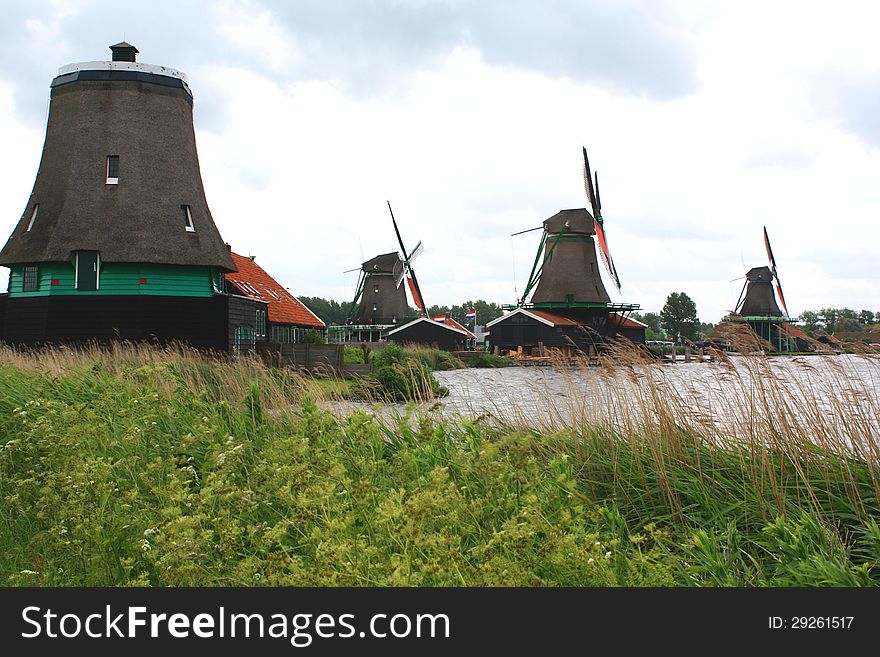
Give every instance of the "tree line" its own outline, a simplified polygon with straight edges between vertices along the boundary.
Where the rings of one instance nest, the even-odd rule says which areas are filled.
[[[631,317],[647,325],[646,340],[669,340],[676,341],[683,338],[694,341],[711,337],[714,329],[714,324],[701,322],[698,318],[696,304],[685,292],[672,292],[660,312],[632,313]],[[811,336],[819,332],[829,333],[865,331],[880,324],[880,313],[867,310],[856,311],[849,308],[822,308],[800,312],[801,328]],[[477,313],[476,323],[482,326],[504,314],[500,304],[479,299],[452,305],[433,305],[427,309],[429,317],[448,315],[462,324],[471,325],[465,314],[473,308]],[[327,324],[345,324],[352,305],[350,301],[339,302],[318,297],[299,296],[298,298]],[[416,308],[410,308],[410,318],[418,317],[420,313]]]
[[[821,331],[830,334],[842,332],[862,332],[880,325],[880,311],[874,312],[864,309],[858,312],[849,308],[824,308],[816,310],[810,310],[801,312],[799,317],[804,331],[811,335]]]
[[[429,318],[446,314],[462,324],[472,325],[472,320],[466,319],[465,314],[472,309],[477,312],[476,323],[481,326],[501,316],[504,312],[499,304],[479,299],[466,301],[460,304],[450,306],[444,305],[431,305],[427,310]],[[328,325],[342,325],[346,323],[353,304],[349,301],[340,302],[319,297],[300,296],[296,297]],[[410,307],[409,318],[413,319],[421,315],[420,311]]]

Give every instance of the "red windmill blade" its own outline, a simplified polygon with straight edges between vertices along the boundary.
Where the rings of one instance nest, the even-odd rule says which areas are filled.
[[[604,229],[604,221],[601,214],[601,204],[598,183],[598,175],[596,174],[594,187],[592,174],[590,168],[586,148],[582,146],[584,161],[584,177],[586,194],[591,206],[595,220],[596,233],[600,247],[599,252],[616,288],[620,291],[621,287],[620,281],[609,250],[607,236]]]
[[[765,225],[763,228],[765,245],[769,261],[771,266],[771,270],[776,283],[776,288],[780,301],[787,316],[789,315],[787,308],[777,270],[776,262],[771,248],[767,230]]]

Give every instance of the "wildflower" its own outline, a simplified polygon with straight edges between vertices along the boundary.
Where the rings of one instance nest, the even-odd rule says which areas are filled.
[[[607,551],[605,554],[605,559],[610,559],[612,555],[612,553],[611,551]]]
[[[144,539],[141,544],[141,550],[144,552],[150,551],[152,548],[151,544],[145,539]]]
[[[38,575],[39,573],[35,571],[26,569],[21,571],[20,570],[20,574],[25,575]]]
[[[590,564],[594,563],[594,557],[593,559],[592,557],[588,559],[587,563]]]

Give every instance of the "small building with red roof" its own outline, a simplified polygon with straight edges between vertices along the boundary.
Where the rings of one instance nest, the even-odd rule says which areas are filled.
[[[255,258],[240,255],[230,251],[230,255],[238,271],[225,274],[228,292],[266,303],[265,309],[258,309],[254,321],[254,342],[274,341],[283,343],[298,342],[306,330],[326,332],[326,325],[320,318],[256,263]]]
[[[452,318],[447,317],[442,321],[430,319],[426,317],[419,318],[390,331],[386,334],[387,340],[399,343],[430,345],[449,351],[460,351],[473,348],[477,339],[473,333]]]

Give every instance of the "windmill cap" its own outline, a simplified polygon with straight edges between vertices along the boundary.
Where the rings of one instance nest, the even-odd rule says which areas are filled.
[[[566,225],[568,225],[566,232],[570,234],[575,233],[591,235],[595,233],[595,222],[593,216],[584,208],[561,210],[555,215],[549,218],[543,222],[545,231],[549,234],[559,234]]]
[[[772,273],[769,267],[764,266],[762,267],[756,267],[749,270],[746,275],[749,282],[772,282]]]
[[[399,265],[400,259],[397,251],[385,254],[379,255],[361,264],[364,271],[394,272]]]
[[[82,80],[118,81],[133,80],[158,83],[168,86],[182,86],[192,98],[187,75],[181,71],[165,66],[140,63],[136,61],[137,48],[125,41],[109,46],[113,58],[109,61],[90,61],[69,64],[58,69],[58,74],[52,83],[52,87]],[[171,78],[180,82],[171,82],[166,78]]]

